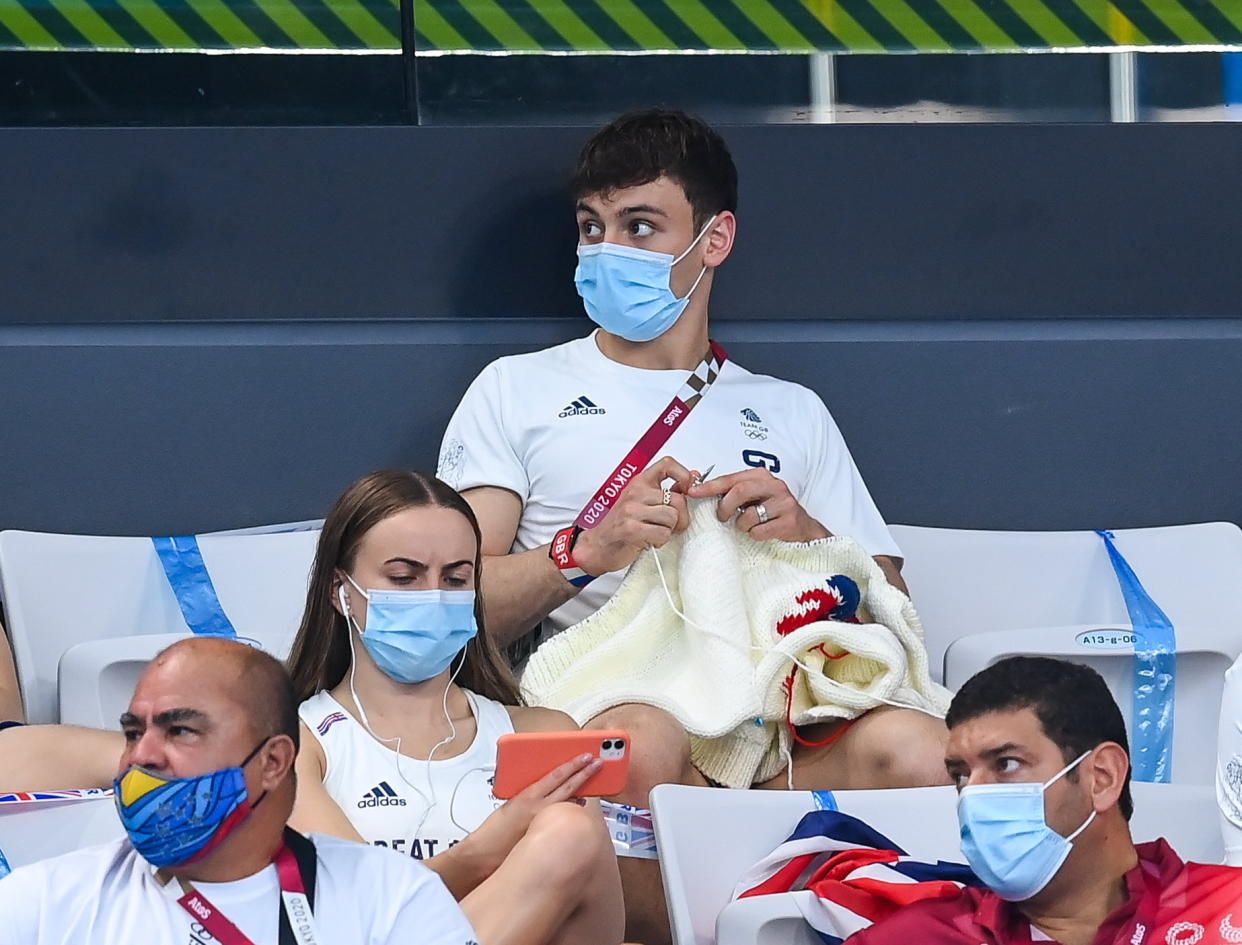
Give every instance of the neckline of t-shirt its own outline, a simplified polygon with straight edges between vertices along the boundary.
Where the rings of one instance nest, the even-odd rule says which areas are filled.
[[[463,687],[462,691],[465,695],[476,724],[476,732],[469,745],[459,755],[430,761],[433,770],[451,767],[460,764],[464,761],[476,761],[478,755],[486,751],[480,736],[482,732],[481,713],[477,700],[482,697]],[[372,735],[353,714],[328,691],[324,689],[323,693],[333,705],[345,714],[349,722],[357,727],[364,736],[374,745],[389,754],[422,765],[428,764],[428,760],[398,752],[388,744],[379,740]]]
[[[244,877],[224,882],[189,881],[189,885],[200,891],[210,899],[210,894],[222,892],[240,898],[258,893],[266,893],[273,884],[279,884],[275,863],[269,863],[256,872]],[[179,882],[174,878],[165,883],[161,883],[157,867],[145,864],[150,867],[148,874],[164,896],[174,902],[180,899],[184,894]]]
[[[643,368],[625,364],[610,358],[598,346],[598,336],[600,329],[596,328],[589,336],[579,339],[586,357],[592,366],[597,366],[632,379],[663,382],[684,381],[690,372],[681,368],[667,369],[657,369]]]

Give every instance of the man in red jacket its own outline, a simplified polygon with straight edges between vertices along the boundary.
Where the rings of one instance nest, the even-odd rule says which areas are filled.
[[[1050,941],[1065,945],[1221,945],[1242,943],[1242,869],[1183,862],[1163,839],[1135,846],[1127,826],[1132,809],[1127,738],[1121,713],[1101,677],[1089,667],[1045,658],[1013,657],[1000,662],[971,678],[953,700],[946,720],[950,733],[945,765],[958,786],[963,853],[987,888],[966,888],[958,898],[917,903],[849,938],[849,945],[1010,945]],[[1179,811],[1175,816],[1210,816],[1211,811]]]

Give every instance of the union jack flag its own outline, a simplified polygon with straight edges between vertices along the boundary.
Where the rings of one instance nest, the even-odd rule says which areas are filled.
[[[320,736],[326,735],[331,726],[337,722],[345,720],[347,716],[344,712],[337,711],[331,713],[323,718],[317,726],[317,730]]]
[[[820,810],[805,814],[789,838],[744,874],[734,892],[733,899],[803,890],[815,891],[817,897],[797,897],[799,907],[810,926],[827,945],[840,945],[848,936],[888,916],[904,905],[924,899],[956,897],[964,885],[982,885],[966,865],[938,861],[928,862],[911,857],[889,839],[853,816],[835,810]]]
[[[0,793],[0,804],[33,803],[51,802],[86,799],[108,796],[112,794],[111,789],[92,788],[90,789],[38,792],[22,792]]]

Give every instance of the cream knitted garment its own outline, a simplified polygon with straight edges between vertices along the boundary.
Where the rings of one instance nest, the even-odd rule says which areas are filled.
[[[758,542],[716,517],[714,498],[690,501],[690,527],[659,550],[648,549],[636,560],[613,597],[596,613],[552,638],[533,654],[521,679],[528,704],[560,708],[580,723],[625,702],[647,704],[669,711],[690,732],[693,763],[704,775],[727,786],[741,788],[773,777],[783,769],[792,741],[786,722],[787,680],[795,658],[806,668],[796,670],[789,716],[796,725],[855,716],[890,700],[944,715],[950,693],[930,680],[919,620],[908,598],[887,582],[877,564],[852,539],[835,537],[807,543]],[[851,578],[861,595],[857,623],[825,618],[824,600],[839,601],[827,582],[839,574]],[[690,622],[673,612],[653,555],[658,554],[672,601]],[[782,635],[776,631],[779,622],[804,623],[809,614],[813,621]]]

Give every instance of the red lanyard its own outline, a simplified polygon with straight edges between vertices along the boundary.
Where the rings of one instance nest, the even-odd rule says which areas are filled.
[[[702,399],[716,379],[727,358],[725,350],[713,340],[706,356],[697,368],[690,373],[678,392],[582,509],[574,524],[586,530],[600,523],[634,476],[648,465],[693,409]]]
[[[283,909],[298,943],[313,943],[316,939],[304,883],[295,856],[287,845],[283,845],[275,858],[282,899]],[[184,882],[185,894],[177,900],[179,905],[222,945],[254,945],[253,941],[243,933],[200,892]]]

